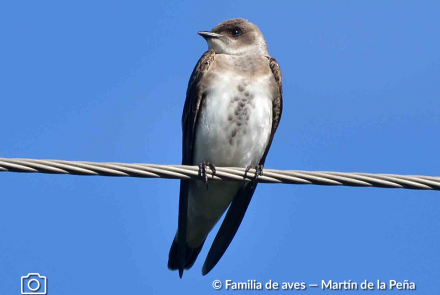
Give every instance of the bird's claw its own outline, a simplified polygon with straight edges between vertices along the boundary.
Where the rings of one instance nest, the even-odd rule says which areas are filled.
[[[252,166],[254,165],[248,165],[245,170],[245,174],[244,176],[246,179],[248,171],[253,168],[255,169],[255,175],[253,179],[253,180],[255,183],[258,179],[258,177],[263,175],[263,165],[258,165]]]
[[[205,184],[206,182],[207,190],[208,188],[208,176],[206,172],[206,167],[209,167],[212,172],[212,178],[214,177],[216,173],[216,169],[214,165],[212,163],[205,161],[204,161],[199,164],[199,176],[203,177]]]

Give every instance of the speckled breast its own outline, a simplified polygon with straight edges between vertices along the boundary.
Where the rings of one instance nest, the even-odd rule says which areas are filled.
[[[218,166],[228,166],[245,167],[249,165],[257,165],[265,151],[270,135],[272,124],[272,96],[270,84],[272,76],[268,75],[254,75],[240,74],[232,70],[218,71],[210,82],[210,87],[206,89],[200,112],[196,134],[195,155],[194,159],[195,164],[204,161],[208,161]]]

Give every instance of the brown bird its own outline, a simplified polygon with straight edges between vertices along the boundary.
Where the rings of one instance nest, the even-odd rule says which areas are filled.
[[[205,182],[181,180],[180,191],[178,230],[169,253],[168,269],[179,270],[179,277],[183,276],[183,270],[191,268],[200,252],[207,236],[229,206],[229,209],[204,263],[202,274],[206,275],[219,261],[237,232],[258,182],[214,182],[207,184],[206,166],[210,166],[215,174],[215,167],[231,167],[256,168],[257,174],[261,172],[275,133],[279,124],[282,112],[282,84],[280,68],[276,60],[269,55],[264,37],[256,25],[242,18],[236,18],[222,22],[209,32],[203,31],[198,33],[208,42],[209,50],[202,55],[195,68],[189,81],[182,118],[183,140],[183,165],[199,165],[201,174],[205,177]]]

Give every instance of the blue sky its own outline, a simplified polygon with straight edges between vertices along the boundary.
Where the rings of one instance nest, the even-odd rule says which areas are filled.
[[[222,1],[220,6],[211,1],[171,1],[154,3],[145,1],[3,1],[0,5],[0,124],[1,132],[0,157],[177,164],[181,161],[181,115],[188,79],[197,60],[207,48],[206,42],[195,33],[201,30],[209,30],[223,20],[234,17],[244,17],[257,24],[266,37],[270,54],[277,59],[283,72],[284,108],[282,120],[266,162],[266,168],[327,171],[439,175],[440,125],[440,2],[436,1]],[[180,280],[177,273],[167,270],[168,252],[177,226],[178,180],[1,173],[0,216],[0,294],[20,294],[20,277],[35,271],[48,278],[49,294],[154,294],[230,292],[213,290],[212,280],[295,282],[320,285],[322,280],[369,282],[397,280],[415,282],[419,294],[438,294],[440,271],[440,193],[433,191],[267,184],[259,185],[241,227],[224,257],[208,276],[201,276],[201,268],[214,235],[210,235],[194,267]],[[308,288],[306,294],[322,293],[321,288]]]

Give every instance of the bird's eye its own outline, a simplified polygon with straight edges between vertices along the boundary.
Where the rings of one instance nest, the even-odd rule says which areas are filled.
[[[233,28],[231,32],[234,37],[240,36],[242,33],[241,29],[237,27],[235,28]]]

